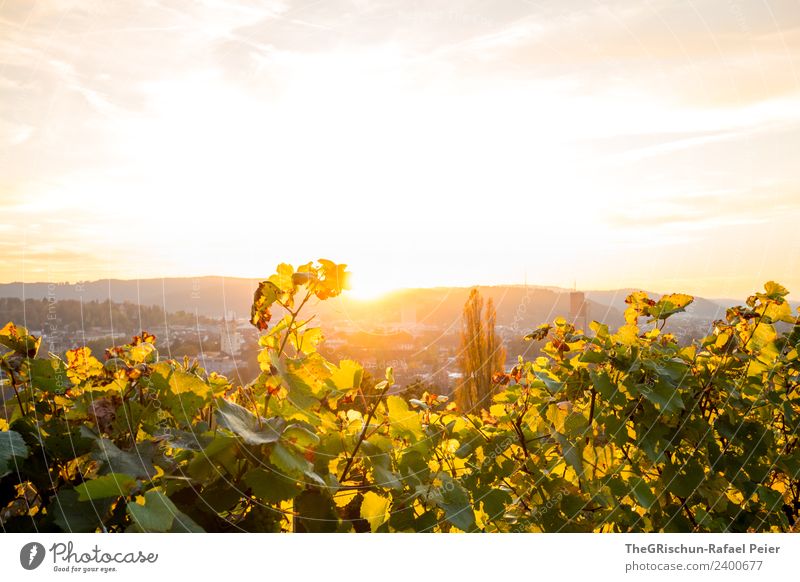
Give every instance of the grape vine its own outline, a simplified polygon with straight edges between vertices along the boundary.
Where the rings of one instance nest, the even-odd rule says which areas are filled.
[[[594,321],[588,330],[579,330],[562,318],[534,330],[527,337],[546,342],[542,355],[493,378],[495,396],[479,410],[461,410],[445,397],[429,393],[410,401],[389,392],[394,380],[390,369],[363,412],[351,406],[360,396],[363,367],[354,361],[329,362],[316,350],[324,335],[307,312],[312,303],[342,294],[348,275],[345,266],[322,260],[295,268],[283,263],[255,292],[250,321],[260,330],[259,377],[242,387],[192,361],[161,358],[156,338],[144,332],[98,358],[86,347],[68,351],[65,358],[38,355],[41,340],[13,322],[0,329],[3,404],[0,410],[0,523],[4,531],[303,532],[517,532],[792,531],[800,519],[800,393],[800,322],[787,301],[788,290],[773,282],[725,314],[705,339],[682,347],[668,331],[667,320],[693,302],[689,295],[672,294],[655,301],[639,291],[627,297],[626,324],[614,332]]]

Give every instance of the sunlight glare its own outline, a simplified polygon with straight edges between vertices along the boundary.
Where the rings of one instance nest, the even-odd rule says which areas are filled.
[[[378,299],[382,297],[393,290],[392,286],[381,281],[362,276],[361,277],[351,273],[350,280],[350,288],[345,291],[345,296],[359,301],[370,301]]]

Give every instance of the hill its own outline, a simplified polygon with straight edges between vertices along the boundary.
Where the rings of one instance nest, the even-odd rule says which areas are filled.
[[[221,318],[233,312],[238,317],[247,317],[258,281],[253,279],[210,276],[195,278],[175,278],[132,280],[107,279],[79,284],[21,283],[0,284],[0,297],[59,300],[67,300],[128,302],[148,306],[158,306],[168,312],[186,311],[208,317]],[[439,287],[398,290],[368,301],[350,298],[345,295],[319,305],[317,310],[319,318],[329,324],[358,328],[378,326],[420,326],[446,330],[458,324],[470,287]],[[499,325],[525,328],[569,313],[569,295],[567,291],[541,287],[515,286],[479,286],[483,296],[494,300]],[[621,309],[590,299],[590,316],[614,326],[622,321]]]

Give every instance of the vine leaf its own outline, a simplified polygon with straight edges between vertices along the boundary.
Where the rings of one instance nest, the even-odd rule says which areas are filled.
[[[361,517],[369,522],[372,533],[376,531],[389,519],[390,514],[389,510],[391,503],[390,499],[370,491],[364,494],[360,510]]]
[[[240,437],[248,444],[255,445],[274,443],[278,441],[286,425],[284,418],[276,417],[269,419],[260,419],[243,407],[220,397],[217,401],[216,419],[219,425]]]
[[[16,470],[16,465],[13,460],[15,457],[21,460],[26,458],[29,454],[29,450],[21,435],[14,431],[4,431],[0,433],[0,478],[5,476]]]
[[[86,481],[80,485],[76,486],[75,490],[78,494],[78,501],[84,501],[118,497],[129,495],[137,485],[137,480],[129,475],[117,473],[111,473]]]

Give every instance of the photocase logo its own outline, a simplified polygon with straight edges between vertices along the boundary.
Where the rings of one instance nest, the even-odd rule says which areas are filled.
[[[30,542],[23,546],[20,552],[20,562],[23,568],[27,570],[33,570],[41,565],[45,557],[46,552],[44,546],[37,542]]]

